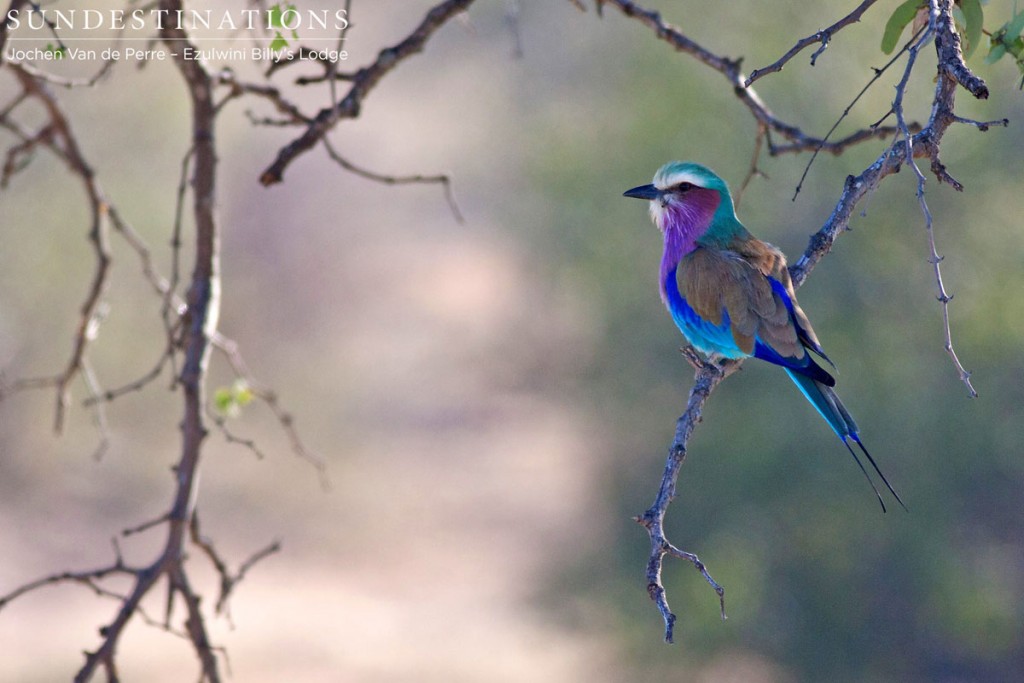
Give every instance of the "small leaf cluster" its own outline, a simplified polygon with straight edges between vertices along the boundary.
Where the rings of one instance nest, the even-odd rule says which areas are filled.
[[[238,417],[244,407],[251,403],[254,397],[253,391],[245,380],[239,378],[231,386],[219,387],[214,393],[214,404],[218,412],[227,417]]]
[[[1008,55],[1014,59],[1019,70],[1024,74],[1024,10],[1018,12],[1000,28],[993,32],[984,31],[984,21],[983,0],[956,0],[953,15],[960,36],[965,59],[970,58],[981,44],[983,33],[989,36],[990,49],[984,60],[986,64],[993,64]],[[906,0],[895,9],[887,22],[882,35],[881,48],[885,54],[892,54],[907,26],[913,22],[914,32],[926,25],[928,20],[929,3],[924,0]],[[1020,85],[1024,88],[1024,78]]]
[[[45,53],[51,56],[55,59],[63,59],[67,53],[67,48],[64,44],[55,45],[51,42],[48,42],[45,48]]]
[[[275,35],[269,46],[271,50],[276,51],[282,50],[289,45],[289,41],[283,35],[282,30],[287,30],[283,18],[285,13],[297,11],[295,4],[291,3],[285,4],[279,2],[268,8],[268,27],[275,29]],[[298,40],[298,34],[296,30],[290,30],[292,39]]]
[[[992,64],[1006,55],[1010,55],[1014,59],[1019,70],[1024,75],[1024,37],[1022,33],[1024,29],[1024,9],[1013,17],[1005,24],[990,36],[991,46],[990,51],[985,60],[986,64]],[[1024,76],[1019,86],[1024,89]]]
[[[914,21],[914,33],[928,23],[929,3],[923,0],[907,0],[896,8],[887,22],[882,36],[881,49],[886,54],[891,54],[896,46],[907,25]],[[983,31],[983,13],[981,0],[957,0],[953,13],[961,39],[965,58],[970,57],[979,45]]]

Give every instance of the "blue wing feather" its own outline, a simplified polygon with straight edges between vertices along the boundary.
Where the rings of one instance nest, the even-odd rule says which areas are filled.
[[[676,271],[674,267],[667,275],[664,285],[667,306],[676,324],[687,339],[698,350],[707,354],[714,354],[735,359],[749,357],[736,344],[731,331],[730,320],[727,311],[723,311],[723,317],[721,325],[716,325],[700,316],[689,304],[679,291],[676,278]]]
[[[830,360],[821,347],[807,331],[801,325],[798,317],[795,315],[793,302],[785,286],[779,281],[773,277],[766,276],[773,290],[784,302],[799,339],[804,346],[812,351],[827,362],[834,368],[834,363]]]
[[[751,356],[738,347],[732,333],[728,311],[722,310],[722,324],[716,325],[700,316],[689,304],[679,291],[676,276],[676,269],[672,269],[667,275],[664,285],[667,306],[676,324],[691,344],[702,352],[737,359]],[[835,380],[831,375],[815,363],[808,353],[801,358],[782,356],[759,338],[755,337],[754,357],[770,362],[829,386],[834,386]],[[803,345],[824,357],[824,354],[800,327],[793,312],[793,304],[784,286],[775,279],[768,276],[769,283],[786,305],[790,320],[794,326]]]

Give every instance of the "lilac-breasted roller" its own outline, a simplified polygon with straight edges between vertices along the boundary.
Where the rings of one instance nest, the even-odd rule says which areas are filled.
[[[858,445],[897,502],[904,504],[860,440],[857,425],[833,389],[836,380],[814,360],[813,353],[832,366],[796,297],[784,255],[779,249],[752,236],[738,220],[727,184],[711,170],[693,162],[670,162],[654,175],[653,183],[628,190],[623,196],[649,200],[650,216],[665,238],[659,278],[661,296],[676,324],[693,347],[708,356],[735,359],[754,357],[781,366],[844,444],[868,480],[885,512],[885,503],[850,443]]]

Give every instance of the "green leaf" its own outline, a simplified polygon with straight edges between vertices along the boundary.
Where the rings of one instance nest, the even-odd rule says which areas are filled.
[[[235,383],[232,389],[235,401],[239,406],[244,407],[253,401],[254,395],[252,390],[246,381],[239,379]]]
[[[214,403],[219,413],[226,414],[230,413],[235,402],[233,394],[231,389],[227,387],[221,387],[216,390],[214,396]]]
[[[963,51],[965,59],[971,56],[975,51],[981,42],[983,23],[983,11],[981,5],[980,0],[961,0],[960,7],[964,17],[964,25],[965,25],[963,38],[967,45]]]
[[[290,30],[293,40],[298,40],[299,37],[296,29],[288,29],[285,25],[283,17],[286,12],[297,12],[296,5],[292,3],[284,4],[279,2],[267,9],[268,15],[268,28],[280,29],[275,31],[275,36],[270,45],[271,50],[278,51],[288,46],[289,43],[282,33],[281,29]]]
[[[907,0],[898,6],[888,20],[882,36],[881,48],[884,54],[891,54],[895,48],[905,28],[914,18],[922,0]]]
[[[1008,36],[1013,37],[1019,36],[1024,29],[1024,10],[1013,17],[1005,26],[1005,31]]]
[[[66,51],[66,47],[62,45],[58,46],[55,46],[51,43],[47,43],[45,50],[46,54],[53,55],[57,60],[62,59],[65,55]]]
[[[1001,42],[992,45],[989,53],[986,57],[984,61],[987,64],[993,64],[1004,56],[1006,52],[1006,46]]]
[[[272,6],[268,9],[268,22],[267,24],[269,28],[280,28],[282,24],[282,10],[279,3]]]
[[[282,35],[279,30],[275,35],[269,46],[272,51],[279,51],[287,47],[289,43]]]
[[[254,400],[255,394],[248,384],[244,379],[238,379],[229,387],[219,387],[214,393],[214,404],[218,412],[228,417],[237,417],[243,408]]]
[[[268,10],[268,28],[285,28],[283,20],[284,13],[297,11],[295,4],[289,3],[285,5],[279,2],[272,6]]]

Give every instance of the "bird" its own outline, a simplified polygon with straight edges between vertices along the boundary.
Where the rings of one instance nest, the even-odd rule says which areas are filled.
[[[664,247],[659,276],[661,298],[674,321],[691,346],[712,360],[756,358],[782,367],[808,401],[826,421],[855,460],[886,513],[882,497],[850,442],[858,447],[900,506],[907,508],[861,440],[856,423],[834,390],[835,379],[817,360],[822,360],[835,370],[796,297],[784,254],[776,247],[753,236],[738,219],[727,183],[706,166],[692,162],[672,161],[659,168],[651,183],[627,190],[623,196],[649,201],[650,218],[663,234]]]

